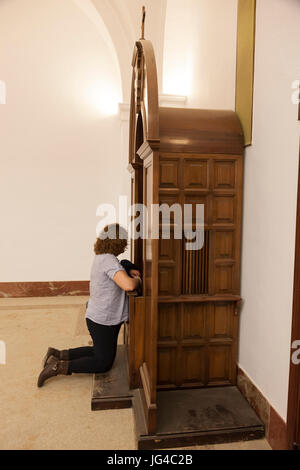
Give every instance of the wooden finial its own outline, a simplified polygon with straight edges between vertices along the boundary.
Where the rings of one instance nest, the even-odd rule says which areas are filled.
[[[141,35],[141,39],[145,39],[144,34],[145,19],[146,15],[146,10],[144,5],[142,8],[142,18]]]

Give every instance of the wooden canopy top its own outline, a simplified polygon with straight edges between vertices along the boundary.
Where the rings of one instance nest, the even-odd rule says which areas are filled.
[[[160,148],[161,152],[171,151],[176,152],[226,153],[231,154],[239,154],[243,152],[244,142],[243,131],[238,117],[235,112],[223,110],[210,110],[179,108],[171,108],[159,107],[159,126]]]
[[[171,108],[159,107],[157,73],[155,57],[152,43],[144,38],[135,43],[132,62],[132,82],[131,93],[129,161],[130,165],[138,160],[137,151],[143,142],[162,152],[169,151],[183,153],[242,154],[244,147],[244,134],[238,116],[234,111],[190,109],[184,108]]]

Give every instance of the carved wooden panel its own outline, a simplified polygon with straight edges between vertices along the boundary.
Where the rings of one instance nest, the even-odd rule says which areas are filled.
[[[217,304],[212,304],[211,309],[209,325],[209,337],[212,339],[224,339],[228,340],[232,339],[233,333],[233,317],[234,313],[232,304],[226,303],[215,303]]]
[[[181,362],[180,381],[180,385],[185,387],[193,385],[203,386],[205,382],[205,371],[206,353],[204,347],[190,346],[184,346],[181,353],[182,355]]]
[[[174,238],[169,238],[171,239],[160,239],[159,244],[159,260],[162,261],[162,260],[167,261],[175,261],[176,252],[175,249],[175,242]]]
[[[158,375],[157,379],[159,385],[164,386],[164,385],[170,387],[175,386],[176,378],[176,360],[178,341],[178,305],[172,303],[168,304],[159,304],[158,315]]]
[[[234,224],[235,220],[235,196],[215,196],[213,199],[213,211],[212,215],[214,224]]]
[[[175,239],[172,227],[170,230],[170,239],[166,239],[160,238],[158,246],[159,253],[158,262],[158,274],[159,278],[158,289],[158,293],[163,296],[168,295],[178,295],[181,290],[181,278],[182,248],[182,240]]]
[[[176,188],[179,186],[178,175],[178,160],[164,159],[166,160],[160,160],[160,167],[159,184],[161,188]]]
[[[230,345],[215,345],[213,346],[209,346],[208,355],[208,361],[209,365],[208,370],[209,375],[208,380],[208,385],[219,385],[223,384],[230,383],[231,361],[231,349]]]
[[[216,293],[222,294],[226,294],[231,293],[234,291],[234,266],[233,264],[230,264],[226,265],[215,265],[215,289]]]
[[[235,255],[235,232],[232,230],[216,230],[215,235],[215,260],[229,260],[234,259]]]
[[[159,311],[158,334],[158,342],[167,341],[172,341],[176,340],[176,334],[178,321],[177,316],[177,304],[161,304],[159,307]]]
[[[217,160],[214,161],[213,184],[213,189],[235,189],[236,183],[236,162],[228,160]]]
[[[184,302],[180,303],[159,303],[158,330],[158,387],[164,388],[220,385],[229,383],[235,375],[234,366],[232,359],[235,337],[234,304],[227,302]]]
[[[201,250],[186,250],[186,240],[174,240],[174,217],[171,211],[170,239],[162,239],[162,231],[165,223],[168,219],[168,211],[166,211],[167,220],[160,216],[160,237],[158,245],[158,294],[162,300],[158,305],[157,344],[157,388],[164,389],[198,387],[223,385],[235,383],[235,364],[236,324],[232,302],[185,302],[179,301],[172,303],[179,295],[188,296],[224,295],[238,293],[238,260],[239,250],[241,194],[239,190],[240,164],[234,157],[228,158],[220,156],[192,157],[169,154],[159,160],[158,169],[159,189],[159,203],[170,207],[176,203],[193,205],[193,230],[195,230],[196,214],[195,208],[197,204],[203,204],[205,221],[204,244]],[[148,201],[152,199],[152,192],[147,186],[153,177],[152,168],[146,168],[146,183],[145,194]],[[145,241],[147,257],[151,266],[151,254],[150,241]],[[146,270],[146,280],[152,275]]]
[[[208,173],[208,160],[200,159],[185,159],[184,162],[183,172],[183,176],[184,188],[193,189],[208,189],[209,174]]]
[[[172,194],[160,192],[159,201],[159,205],[166,204],[170,209],[170,217],[169,219],[168,211],[161,211],[160,216],[160,222],[164,222],[168,223],[170,221],[172,225],[174,222],[174,213],[172,209],[173,204],[177,204],[179,202],[179,198],[177,193],[172,193]]]
[[[130,322],[125,324],[127,333],[129,368],[129,382],[130,388],[137,388],[139,385],[139,369],[144,360],[145,348],[145,335],[140,333],[145,330],[146,321],[145,316],[145,297],[137,297],[129,296]]]
[[[208,304],[202,303],[187,303],[183,304],[182,321],[182,340],[195,339],[202,339],[206,338],[206,329],[208,309]]]
[[[165,266],[159,265],[159,274],[158,291],[159,295],[171,295],[175,293],[176,285],[176,277],[175,266]]]
[[[200,193],[189,193],[189,192],[184,194],[184,204],[189,204],[193,206],[192,211],[192,220],[193,224],[195,224],[197,219],[197,213],[196,209],[197,205],[203,205],[204,207],[204,221],[205,225],[209,224],[210,222],[210,215],[209,211],[210,211],[209,199],[207,196]]]
[[[159,347],[158,351],[158,355],[157,360],[158,358],[157,375],[157,384],[162,385],[175,386],[176,380],[176,348],[172,347]]]

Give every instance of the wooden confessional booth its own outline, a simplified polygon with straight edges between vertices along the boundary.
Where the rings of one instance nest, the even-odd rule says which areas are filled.
[[[240,121],[234,111],[225,111],[159,107],[156,64],[152,44],[147,40],[139,40],[134,47],[131,98],[129,168],[131,174],[132,204],[144,204],[148,209],[153,204],[204,204],[205,240],[202,250],[186,251],[186,239],[174,239],[174,227],[171,223],[171,239],[132,239],[132,260],[143,272],[142,296],[130,296],[130,319],[126,335],[128,362],[129,389],[134,390],[133,403],[139,448],[181,445],[188,442],[214,442],[227,439],[259,437],[263,436],[263,426],[236,387],[237,372],[238,324],[240,299],[240,266],[244,139]]]

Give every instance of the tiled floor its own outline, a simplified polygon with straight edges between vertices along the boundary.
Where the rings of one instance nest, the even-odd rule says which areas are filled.
[[[0,299],[0,339],[6,343],[6,365],[0,365],[0,450],[15,449],[104,449],[112,450],[135,449],[132,409],[91,412],[90,407],[92,376],[86,375],[60,376],[50,380],[40,390],[36,386],[36,380],[41,368],[41,360],[49,345],[61,349],[80,346],[88,344],[89,339],[84,320],[86,297],[54,297],[48,298]],[[199,449],[270,449],[267,441],[263,440],[211,446],[195,447]]]

